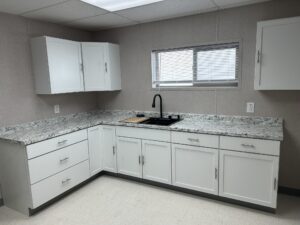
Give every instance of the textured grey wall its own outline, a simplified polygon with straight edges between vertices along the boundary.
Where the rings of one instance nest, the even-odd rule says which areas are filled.
[[[99,41],[108,41],[119,43],[121,47],[122,79],[122,92],[99,94],[99,107],[109,109],[124,109],[151,110],[151,101],[155,91],[151,90],[151,71],[150,56],[151,50],[155,49],[190,46],[217,41],[242,40],[242,80],[241,87],[237,89],[208,89],[193,91],[161,91],[164,101],[164,110],[169,111],[190,112],[216,114],[245,115],[246,102],[251,101],[256,102],[256,111],[255,116],[277,116],[285,118],[285,139],[282,150],[280,169],[280,184],[289,187],[300,188],[300,91],[286,91],[262,92],[254,91],[254,73],[255,57],[256,27],[257,21],[294,16],[300,16],[300,2],[296,0],[291,1],[287,0],[276,1],[200,15],[181,18],[110,30],[97,33],[94,38]]]
[[[32,68],[31,63],[31,54],[29,41],[31,37],[45,35],[58,37],[75,40],[87,41],[91,40],[91,33],[52,24],[39,22],[25,19],[21,17],[0,13],[0,126],[51,117],[55,116],[53,108],[54,104],[60,104],[61,108],[61,113],[56,115],[72,113],[89,110],[97,108],[97,95],[94,93],[74,94],[39,96],[35,94]]]

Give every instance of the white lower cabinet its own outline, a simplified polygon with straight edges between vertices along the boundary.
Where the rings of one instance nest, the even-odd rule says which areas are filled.
[[[33,209],[43,204],[57,196],[61,194],[84,181],[89,178],[89,164],[87,160],[51,177],[31,186],[32,199]]]
[[[247,153],[220,150],[220,188],[219,192],[220,196],[260,205],[273,208],[276,208],[277,196],[278,174],[279,157]]]
[[[117,156],[118,169],[118,173],[131,176],[136,177],[142,178],[142,166],[141,145],[141,140],[132,138],[118,137],[117,140],[117,147],[118,151]]]
[[[172,147],[172,177],[173,175],[172,183],[176,186],[194,190],[217,195],[218,193],[218,149],[189,146],[185,145],[173,144]]]
[[[171,184],[171,144],[169,143],[154,141],[143,140],[142,143],[142,154],[143,174],[143,178],[145,179],[154,181],[162,183]]]
[[[117,173],[117,164],[116,159],[117,161],[116,142],[116,130],[114,126],[102,126],[101,133],[101,144],[103,156],[103,170],[105,171]]]
[[[88,143],[86,140],[75,144],[55,151],[42,156],[38,157],[28,160],[28,164],[29,174],[31,185],[37,182],[53,175],[77,164],[81,162],[89,159],[88,148]]]
[[[102,159],[102,154],[101,143],[102,145],[101,136],[101,128],[100,126],[96,126],[88,129],[88,147],[89,151],[90,167],[90,175],[92,176],[102,171],[102,163],[103,157]]]

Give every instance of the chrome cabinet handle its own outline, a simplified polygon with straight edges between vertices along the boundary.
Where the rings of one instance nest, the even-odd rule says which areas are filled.
[[[142,156],[142,165],[146,164],[145,163],[145,158],[146,157]]]
[[[255,148],[255,146],[251,144],[240,144],[244,147],[249,148]]]
[[[277,186],[277,178],[274,178],[274,189],[276,192]]]
[[[107,74],[108,71],[108,67],[106,62],[105,64],[105,71]]]
[[[59,160],[60,162],[61,163],[62,163],[68,160],[69,158],[70,157],[66,157],[64,158]]]
[[[189,141],[194,142],[199,142],[199,139],[193,138],[188,138]]]
[[[261,55],[260,50],[258,50],[257,55],[257,63],[260,63],[261,61]]]
[[[139,161],[139,166],[141,163],[141,157],[140,155],[138,159]]]
[[[57,143],[59,145],[64,144],[69,140],[64,140],[60,141]]]
[[[215,168],[215,179],[219,178],[218,177],[218,170],[219,169]]]
[[[113,146],[113,154],[114,156],[116,152],[115,151],[115,146]]]
[[[67,182],[71,181],[71,178],[66,178],[64,181],[63,179],[61,183],[64,184],[69,183]]]

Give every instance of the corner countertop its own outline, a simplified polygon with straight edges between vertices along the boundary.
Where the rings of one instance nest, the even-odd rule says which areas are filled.
[[[83,129],[99,125],[109,125],[135,127],[185,132],[206,134],[263,139],[268,140],[283,141],[283,120],[280,118],[262,117],[229,116],[217,115],[210,115],[179,113],[166,113],[163,115],[180,115],[183,120],[170,126],[163,126],[139,124],[119,122],[125,119],[132,117],[141,112],[133,111],[123,111],[117,110],[115,111],[96,111],[73,114],[59,117],[0,128],[0,141],[6,141],[19,144],[28,145],[52,138]],[[158,114],[153,112],[143,112],[147,117],[152,116],[158,116]]]

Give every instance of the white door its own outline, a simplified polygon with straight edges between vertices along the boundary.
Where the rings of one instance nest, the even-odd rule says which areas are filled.
[[[189,146],[185,145],[173,144],[172,147],[172,181],[173,185],[185,188],[203,192],[218,195],[218,150],[216,149]]]
[[[219,192],[220,196],[260,205],[269,207],[276,208],[277,196],[278,170],[278,157],[263,155],[221,150],[220,153],[220,190]]]
[[[90,175],[92,176],[102,171],[102,160],[101,143],[102,145],[101,136],[101,129],[98,125],[97,127],[93,127],[88,129],[88,139],[89,149],[90,169]]]
[[[118,169],[118,173],[128,175],[130,176],[142,178],[142,161],[141,148],[142,148],[140,139],[117,137],[117,146],[118,152],[117,157]]]
[[[257,40],[257,50],[255,76],[255,90],[300,90],[300,75],[299,77],[300,65],[299,61],[300,55],[300,46],[299,42],[300,38],[300,16],[295,18],[282,19],[260,22],[258,23]]]
[[[101,145],[103,156],[103,170],[116,173],[117,172],[116,155],[117,154],[116,149],[116,148],[115,127],[111,126],[102,126],[101,133]]]
[[[101,91],[106,90],[108,89],[107,84],[106,75],[106,71],[105,52],[105,45],[102,43],[82,43],[82,56],[83,60],[84,76],[84,81],[85,91]]]
[[[81,66],[82,62],[81,57],[81,47],[80,43],[72,41],[59,39],[55,38],[51,38],[47,37],[47,50],[49,67],[51,88],[51,93],[57,93],[78,92],[83,91],[83,76]]]
[[[146,179],[162,183],[171,184],[171,144],[169,143],[153,141],[143,140],[142,143],[142,154],[143,174],[143,178]]]

